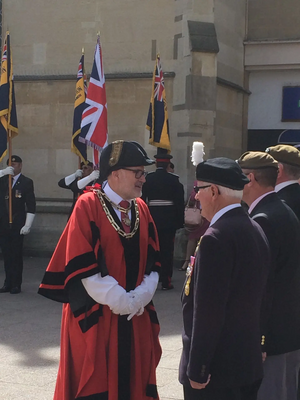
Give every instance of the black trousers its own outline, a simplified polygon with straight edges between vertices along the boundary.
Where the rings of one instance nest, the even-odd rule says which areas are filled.
[[[24,235],[20,235],[20,229],[13,228],[5,230],[5,233],[0,233],[0,245],[4,261],[5,276],[5,280],[4,285],[10,288],[21,286],[22,281],[23,263],[23,243]]]
[[[208,384],[205,389],[197,390],[190,387],[192,386],[184,386],[184,400],[256,400],[257,396],[258,390],[261,384],[261,380],[259,380],[250,385],[234,388],[217,388],[212,385]]]
[[[176,230],[172,229],[158,229],[158,233],[160,249],[161,265],[160,279],[163,287],[167,287],[170,283],[173,272],[173,264],[174,242]]]

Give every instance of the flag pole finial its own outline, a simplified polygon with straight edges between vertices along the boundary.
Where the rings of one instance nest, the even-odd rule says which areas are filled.
[[[82,54],[84,54],[84,47],[82,47]]]
[[[100,31],[98,31],[97,34],[98,37],[100,37]]]

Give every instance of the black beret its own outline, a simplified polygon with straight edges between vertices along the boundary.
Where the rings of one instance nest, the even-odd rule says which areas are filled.
[[[88,160],[87,159],[87,163],[83,162],[82,161],[80,165],[81,167],[81,168],[85,165],[92,167],[94,166],[92,162]]]
[[[125,167],[143,166],[147,166],[151,165],[155,163],[155,161],[149,158],[147,154],[143,148],[139,143],[132,141],[117,140],[111,143],[106,147],[102,151],[100,159],[100,180],[106,180],[110,173],[115,170],[121,169]]]
[[[241,168],[244,169],[257,169],[270,168],[274,168],[278,169],[278,162],[270,155],[264,152],[258,151],[249,151],[244,153],[243,153],[237,161]]]
[[[300,167],[300,154],[299,150],[295,147],[290,145],[278,145],[267,148],[265,151],[269,154],[276,160],[281,163],[283,163],[297,167]]]
[[[22,161],[21,157],[20,157],[16,155],[12,155],[11,158],[11,162],[23,163],[22,162]],[[6,163],[7,163],[7,166],[9,162],[9,158]]]
[[[196,166],[196,179],[199,180],[215,184],[235,190],[243,190],[244,187],[249,181],[246,175],[242,171],[239,165],[233,160],[223,157],[206,160]]]

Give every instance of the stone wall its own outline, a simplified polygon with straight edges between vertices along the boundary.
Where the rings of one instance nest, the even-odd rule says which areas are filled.
[[[218,156],[223,156],[235,159],[245,150],[245,140],[242,138],[247,135],[247,111],[245,104],[248,100],[247,86],[244,73],[244,42],[246,31],[246,0],[233,0],[227,1],[215,0],[215,22],[220,50],[218,55],[217,74],[218,80],[216,113],[215,132],[215,146],[213,155]]]
[[[298,0],[252,0],[248,2],[248,35],[247,39],[251,41],[262,40],[295,40],[300,39],[299,22],[300,8],[300,4]]]

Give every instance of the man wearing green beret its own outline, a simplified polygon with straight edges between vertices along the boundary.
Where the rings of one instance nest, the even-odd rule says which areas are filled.
[[[264,152],[246,152],[239,158],[238,163],[250,181],[244,188],[243,199],[249,207],[249,213],[252,218],[261,225],[269,241],[271,252],[271,265],[266,290],[265,302],[262,309],[263,352],[266,357],[264,364],[264,377],[258,395],[258,400],[297,400],[297,385],[300,360],[300,244],[300,227],[298,219],[291,209],[278,196],[274,190],[278,174],[278,163],[271,155]]]
[[[280,199],[285,201],[294,212],[300,221],[300,187],[298,181],[300,177],[300,151],[296,147],[289,145],[278,145],[267,148],[265,151],[273,157],[278,163],[278,174],[275,189]]]

